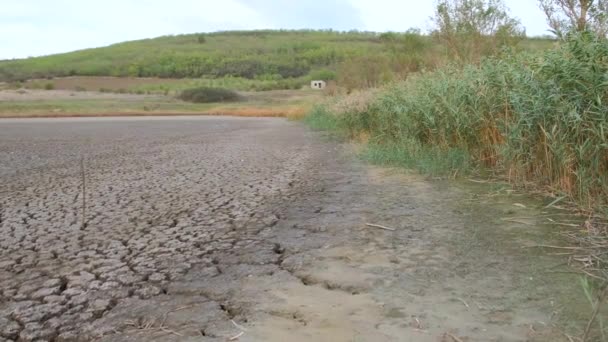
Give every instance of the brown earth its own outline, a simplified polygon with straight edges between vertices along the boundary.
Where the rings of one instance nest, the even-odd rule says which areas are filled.
[[[98,76],[93,77],[89,76],[73,76],[69,77],[54,78],[50,80],[41,79],[39,80],[31,80],[26,82],[26,86],[50,83],[58,90],[77,90],[98,91],[101,89],[109,89],[113,90],[126,89],[133,87],[148,85],[153,85],[179,83],[184,80],[178,79],[152,78],[122,77]]]
[[[127,94],[103,93],[92,91],[55,90],[42,90],[20,89],[18,90],[4,90],[0,91],[0,101],[34,101],[57,100],[87,100],[104,99],[120,101],[130,101],[145,99],[153,99],[160,100],[168,98],[161,95],[145,95]]]
[[[420,177],[364,165],[354,159],[349,147],[321,138],[298,124],[279,119],[257,119],[207,117],[123,118],[0,120],[0,341],[227,341],[568,341],[566,334],[578,334],[588,314],[576,277],[569,273],[561,256],[550,256],[522,246],[555,242],[549,233],[553,227],[542,224],[541,204],[522,196],[483,196],[488,189],[455,183],[431,183]],[[86,182],[86,209],[83,217],[83,169]],[[529,222],[519,223],[501,219],[526,216]],[[395,230],[372,227],[365,223],[381,224]]]

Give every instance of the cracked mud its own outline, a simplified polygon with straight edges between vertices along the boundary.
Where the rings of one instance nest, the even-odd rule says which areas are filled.
[[[551,341],[565,339],[561,318],[579,313],[569,301],[574,291],[567,275],[558,278],[540,275],[535,271],[560,260],[547,257],[532,265],[518,243],[545,238],[539,233],[520,234],[522,226],[495,222],[510,202],[509,198],[494,198],[482,208],[462,201],[473,189],[432,185],[420,178],[360,165],[344,146],[321,139],[298,124],[276,119],[188,117],[180,118],[152,118],[0,120],[0,341],[223,341],[230,339],[245,341],[448,341],[453,334],[465,341]],[[366,221],[395,227],[395,232],[366,227]],[[529,216],[539,212],[531,205],[528,209],[516,208]],[[86,186],[83,223],[83,172]]]

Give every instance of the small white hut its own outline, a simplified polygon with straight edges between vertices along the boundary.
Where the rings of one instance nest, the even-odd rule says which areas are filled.
[[[315,80],[311,81],[311,88],[314,89],[324,89],[326,86],[326,82],[322,80]]]

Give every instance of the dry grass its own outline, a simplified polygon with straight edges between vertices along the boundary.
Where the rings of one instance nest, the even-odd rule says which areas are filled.
[[[75,90],[79,89],[89,91],[97,91],[100,89],[110,89],[114,90],[123,89],[128,89],[141,86],[178,83],[183,82],[181,79],[144,78],[130,77],[103,77],[81,76],[75,76],[71,77],[55,78],[51,80],[32,80],[28,81],[24,84],[27,88],[32,86],[36,87],[38,84],[53,83],[54,89],[61,90]]]
[[[132,116],[171,116],[194,115],[227,116],[250,117],[281,117],[296,120],[302,119],[306,114],[307,110],[303,108],[262,108],[248,107],[246,108],[217,108],[201,111],[160,111],[156,112],[144,111],[128,111],[106,112],[97,111],[89,112],[36,112],[14,113],[0,113],[0,118],[49,118],[72,117],[109,117]]]
[[[355,91],[346,96],[342,96],[334,98],[327,102],[327,109],[333,113],[361,113],[368,110],[370,105],[375,99],[379,89],[369,89],[363,90]]]
[[[76,92],[61,90],[33,90],[21,91],[8,90],[0,92],[0,118],[55,117],[126,116],[196,115],[221,115],[251,117],[285,117],[291,119],[301,119],[322,96],[322,92],[297,90],[285,91],[245,92],[241,93],[245,100],[231,103],[212,103],[204,104],[190,103],[178,100],[170,96],[154,95],[115,94],[91,92]]]

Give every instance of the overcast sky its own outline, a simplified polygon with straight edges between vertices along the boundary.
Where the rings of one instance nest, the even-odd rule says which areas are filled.
[[[435,0],[206,0],[0,0],[0,59],[22,58],[102,46],[124,41],[174,34],[239,29],[296,29],[307,28],[320,29],[380,31],[402,31],[415,27],[425,30],[429,28]],[[519,18],[527,30],[528,35],[540,35],[548,33],[544,19],[534,0],[504,0],[514,17]]]

